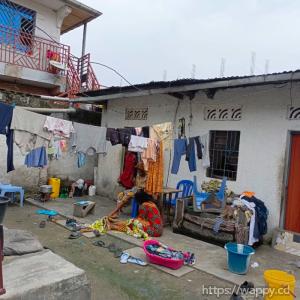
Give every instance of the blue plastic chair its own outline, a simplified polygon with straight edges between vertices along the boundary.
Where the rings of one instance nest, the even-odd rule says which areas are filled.
[[[199,192],[197,186],[197,178],[195,175],[193,181],[193,191],[194,199],[197,210],[200,210],[201,208],[201,204],[208,199],[211,194],[207,192]]]
[[[197,209],[201,209],[201,204],[208,199],[211,194],[212,193],[204,192],[199,192],[197,188],[197,179],[195,175],[194,177],[194,194],[195,202]],[[219,201],[224,202],[225,198],[226,188],[227,177],[223,177],[223,178],[219,191],[216,193],[215,194],[216,197]]]
[[[222,202],[225,200],[226,186],[227,181],[227,177],[223,177],[223,178],[220,189],[216,194],[217,199]]]
[[[11,193],[12,195],[12,199],[10,200],[14,201],[15,195],[15,193],[19,193],[20,195],[20,206],[23,207],[24,197],[24,189],[22,187],[14,186],[10,184],[0,184],[0,196],[3,197],[7,194],[5,193]]]
[[[179,192],[175,194],[175,196],[171,201],[167,200],[167,204],[171,204],[171,206],[176,206],[176,202],[178,198],[185,198],[191,196],[193,192],[193,182],[189,180],[182,180],[178,182],[176,188],[177,190],[181,190],[183,192]]]

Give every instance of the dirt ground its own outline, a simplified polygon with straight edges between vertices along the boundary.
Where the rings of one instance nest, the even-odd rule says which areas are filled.
[[[44,247],[63,257],[77,266],[85,270],[91,283],[93,300],[110,299],[177,299],[229,299],[230,295],[222,296],[218,298],[217,295],[207,295],[203,294],[203,287],[215,286],[220,288],[224,287],[233,287],[228,282],[220,280],[208,274],[196,270],[180,278],[174,277],[156,269],[150,266],[144,267],[129,264],[123,265],[106,249],[94,246],[92,243],[93,240],[82,237],[76,240],[69,240],[68,236],[70,232],[56,224],[49,222],[48,221],[44,229],[39,228],[39,222],[46,219],[44,216],[37,215],[35,212],[37,208],[30,205],[26,205],[22,208],[15,205],[8,207],[4,222],[4,225],[9,228],[22,229],[27,230],[36,235]],[[100,237],[107,244],[113,242],[123,249],[133,248],[134,246],[110,236]]]

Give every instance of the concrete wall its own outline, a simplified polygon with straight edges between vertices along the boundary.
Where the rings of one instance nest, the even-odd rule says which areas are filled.
[[[287,120],[287,106],[291,104],[300,105],[300,92],[299,85],[295,83],[293,87],[291,100],[289,85],[240,88],[217,91],[213,99],[208,99],[205,93],[199,92],[193,100],[186,99],[182,100],[166,95],[157,95],[108,101],[107,110],[103,114],[103,125],[108,127],[141,126],[156,124],[176,120],[175,128],[177,128],[179,119],[184,117],[186,121],[186,132],[188,136],[189,117],[192,113],[190,136],[207,134],[210,130],[237,130],[241,131],[237,180],[228,182],[228,188],[238,193],[248,190],[255,191],[257,197],[264,200],[270,212],[269,223],[270,229],[279,225],[282,191],[283,175],[285,163],[285,153],[287,145],[288,130],[300,130],[300,121],[293,121]],[[114,197],[113,192],[116,188],[119,174],[122,151],[120,147],[112,147],[109,142],[107,155],[99,159],[97,188],[99,192]],[[242,119],[238,121],[204,121],[204,107],[210,105],[242,105]],[[168,185],[174,187],[180,179],[192,179],[196,174],[199,182],[211,179],[206,177],[206,170],[201,167],[201,160],[197,162],[197,172],[190,173],[186,162],[183,158],[177,175],[168,174],[170,152],[166,151],[165,156],[165,181],[169,179]],[[125,121],[125,107],[132,108],[149,108],[148,121]],[[179,103],[178,110],[176,115],[177,103]]]
[[[14,165],[16,170],[6,174],[6,156],[7,154],[6,139],[4,135],[0,135],[0,182],[5,182],[23,186],[28,191],[33,191],[37,190],[40,184],[44,184],[47,182],[47,178],[52,177],[57,177],[66,180],[74,181],[80,178],[92,180],[94,179],[94,169],[97,165],[97,155],[87,157],[87,162],[85,166],[81,168],[77,168],[77,155],[63,154],[62,159],[49,161],[48,167],[41,171],[37,168],[27,168],[24,164],[25,156],[22,155],[16,145],[14,145]]]
[[[60,40],[60,29],[57,25],[57,13],[53,10],[49,8],[34,1],[22,0],[13,0],[13,2],[28,8],[35,11],[37,13],[36,18],[36,26],[42,29],[56,41],[59,42]],[[35,33],[36,36],[44,38],[49,40],[49,38],[45,33],[40,30],[36,28]]]
[[[52,177],[57,177],[66,180],[74,181],[80,178],[92,180],[94,179],[94,167],[97,167],[97,155],[87,156],[86,166],[79,168],[77,166],[77,155],[75,154],[63,153],[61,158],[57,160],[48,160],[48,167],[41,170],[37,168],[28,168],[24,165],[25,157],[21,153],[16,145],[14,145],[14,162],[15,170],[9,173],[6,173],[6,168],[7,164],[6,161],[7,153],[6,138],[4,135],[0,135],[0,182],[5,182],[23,186],[26,191],[33,191],[37,190],[40,184],[44,184],[47,182],[47,178]],[[54,114],[51,116],[65,119],[68,117],[63,114]]]

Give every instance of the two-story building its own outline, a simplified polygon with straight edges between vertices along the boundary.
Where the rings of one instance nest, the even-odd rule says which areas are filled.
[[[87,6],[76,0],[0,0],[0,101],[11,103],[21,106],[26,106],[44,113],[59,111],[65,112],[73,110],[68,108],[69,102],[42,101],[40,96],[50,97],[55,96],[70,98],[74,97],[77,93],[101,89],[90,62],[90,54],[85,52],[87,24],[101,15],[99,11]],[[93,176],[94,157],[89,158],[85,168],[78,169],[76,165],[76,157],[68,157],[62,162],[56,162],[50,163],[49,169],[59,174],[68,172],[76,178],[85,175],[89,178]],[[21,178],[19,184],[25,185],[27,180],[34,185],[38,182],[39,170],[25,170],[24,165],[24,159],[17,147],[14,147],[14,158],[16,171],[9,175],[16,179]],[[82,57],[75,57],[72,53],[71,47],[61,43],[61,35],[79,27],[83,27],[82,42],[79,38],[78,43],[82,43]],[[6,143],[4,135],[0,135],[0,182],[6,181]],[[89,118],[85,114],[85,119]]]
[[[56,0],[52,1],[38,0],[33,1],[25,0],[0,0],[0,88],[6,90],[10,90],[35,94],[52,95],[65,95],[72,96],[82,90],[94,90],[100,87],[96,77],[90,64],[90,55],[85,53],[85,42],[87,23],[101,15],[100,12],[75,0]],[[83,56],[78,58],[71,54],[71,50],[70,46],[60,43],[61,35],[80,26],[84,26],[83,35]]]

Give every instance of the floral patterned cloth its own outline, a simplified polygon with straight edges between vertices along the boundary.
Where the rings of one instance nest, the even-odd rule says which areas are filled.
[[[158,237],[162,235],[163,227],[163,222],[159,211],[156,205],[152,202],[145,202],[141,205],[140,206],[137,220],[143,225],[143,229],[149,236],[154,237]]]

